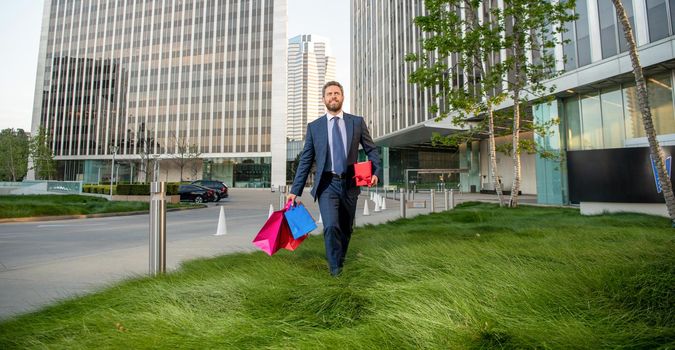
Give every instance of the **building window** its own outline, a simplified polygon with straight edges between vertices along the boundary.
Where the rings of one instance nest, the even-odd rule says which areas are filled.
[[[635,84],[627,84],[623,89],[623,96],[625,120],[625,124],[626,138],[635,138],[644,137],[645,135],[642,119],[639,108],[637,94]]]
[[[589,32],[588,11],[586,1],[582,0],[576,3],[576,9],[578,16],[575,24],[576,26],[576,33],[578,57],[578,63],[579,67],[587,65],[591,63],[590,40]]]
[[[599,94],[596,92],[581,96],[582,132],[582,149],[600,149],[604,148],[603,137],[603,128],[602,117]]]
[[[568,146],[569,150],[616,148],[624,147],[626,139],[642,138],[646,136],[638,103],[636,89],[634,84],[624,84],[623,86],[582,95],[569,98],[564,101],[564,110],[566,122]],[[672,72],[668,72],[646,78],[650,107],[657,135],[675,134],[675,109],[673,103]]]
[[[578,97],[576,96],[571,98],[567,99],[564,105],[565,109],[565,115],[567,122],[567,128],[568,150],[577,150],[581,149],[581,125],[580,121],[579,108]]]
[[[580,67],[591,63],[590,41],[589,32],[588,13],[586,1],[577,1],[575,11],[578,16],[577,20],[573,22],[568,22],[564,23],[565,29],[563,33],[563,40],[568,43],[563,44],[563,52],[565,59],[565,70],[570,71]]]
[[[672,80],[669,73],[665,73],[657,76],[647,78],[647,85],[652,117],[657,134],[671,134],[675,133],[675,117],[673,113]]]
[[[608,15],[611,13],[615,13],[613,4],[612,4],[611,0],[598,0],[598,15],[599,19],[601,40],[602,56],[603,59],[617,54],[617,36],[616,15]]]
[[[602,121],[603,127],[603,139],[605,148],[619,148],[623,147],[625,137],[622,95],[620,88],[609,90],[603,90],[601,94]]]
[[[635,30],[633,4],[632,0],[622,0],[624,7],[627,16],[632,30],[634,38],[635,36]],[[620,52],[624,52],[628,51],[628,45],[621,23],[617,19],[617,27],[619,42],[619,46]],[[616,12],[614,8],[612,8],[614,13],[614,17],[616,17]]]
[[[666,0],[649,0],[646,2],[647,8],[648,22],[650,42],[654,42],[669,36],[668,13],[666,5]]]

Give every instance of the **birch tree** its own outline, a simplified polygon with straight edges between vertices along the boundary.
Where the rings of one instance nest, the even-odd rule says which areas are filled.
[[[446,142],[452,144],[459,140],[473,140],[476,133],[486,133],[489,140],[489,151],[491,170],[490,177],[502,205],[502,189],[497,170],[495,137],[499,135],[495,130],[495,122],[503,126],[506,121],[510,121],[508,128],[512,136],[511,149],[508,153],[513,157],[514,173],[509,206],[518,206],[518,193],[520,189],[520,153],[524,146],[520,139],[521,131],[536,129],[541,133],[549,126],[521,125],[521,109],[530,106],[530,101],[543,96],[552,91],[554,87],[547,87],[541,82],[555,75],[555,59],[551,48],[560,43],[557,34],[563,30],[562,22],[574,19],[574,15],[566,12],[574,3],[553,3],[528,0],[504,0],[505,7],[486,7],[489,1],[471,0],[426,0],[425,7],[427,14],[416,18],[415,23],[430,36],[423,40],[423,52],[409,55],[405,58],[410,62],[418,62],[420,66],[411,76],[411,82],[419,84],[431,91],[436,101],[430,112],[439,120],[451,116],[455,125],[464,126],[470,121],[477,120],[482,122],[465,132],[457,133],[445,138]],[[505,119],[503,114],[494,110],[508,97],[513,101],[512,116]],[[528,149],[534,150],[531,142],[524,142]]]

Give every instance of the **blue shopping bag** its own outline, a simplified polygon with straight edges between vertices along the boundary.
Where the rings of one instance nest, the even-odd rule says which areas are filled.
[[[301,237],[306,235],[312,231],[317,228],[317,226],[310,214],[305,207],[301,204],[299,204],[290,206],[284,213],[289,227],[294,238],[297,239]]]

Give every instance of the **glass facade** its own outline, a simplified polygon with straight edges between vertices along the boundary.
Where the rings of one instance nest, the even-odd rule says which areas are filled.
[[[175,154],[180,144],[195,145],[204,158],[236,153],[271,153],[272,118],[273,44],[275,20],[285,21],[285,17],[275,19],[275,8],[286,5],[284,0],[202,0],[186,1],[164,0],[53,0],[47,2],[48,19],[43,25],[49,27],[46,45],[42,102],[39,123],[48,130],[56,160],[83,156],[94,158],[111,155],[116,146],[119,156],[138,156],[142,154]]]
[[[617,87],[566,98],[563,102],[566,122],[568,150],[578,150],[616,148],[626,147],[628,140],[646,137],[645,133],[634,84],[625,84]],[[673,71],[646,77],[648,91],[648,95],[654,126],[658,135],[664,135],[675,134],[675,117],[672,91]]]
[[[429,108],[433,102],[430,95],[421,88],[408,82],[409,75],[417,68],[417,63],[407,63],[404,59],[406,54],[413,52],[421,52],[422,33],[414,23],[414,18],[424,14],[424,1],[386,1],[352,0],[351,9],[352,15],[351,46],[356,54],[352,55],[351,89],[352,93],[351,107],[354,113],[364,116],[374,139],[431,119]],[[463,72],[453,71],[456,86],[463,83]]]

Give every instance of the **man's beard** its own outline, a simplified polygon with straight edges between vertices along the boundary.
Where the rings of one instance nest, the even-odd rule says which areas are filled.
[[[325,104],[328,111],[331,112],[338,112],[341,110],[342,106],[342,102],[336,101],[330,101],[330,102]],[[335,107],[331,107],[332,104]]]

